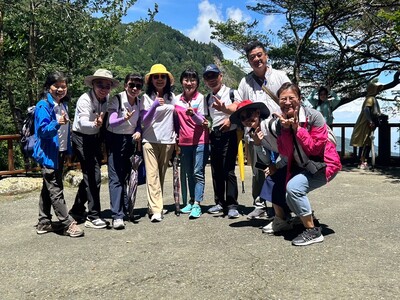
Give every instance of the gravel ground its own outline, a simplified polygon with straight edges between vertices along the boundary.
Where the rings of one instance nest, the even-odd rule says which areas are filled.
[[[296,234],[296,230],[283,235],[269,236],[261,233],[260,228],[268,223],[265,219],[248,221],[244,215],[252,210],[251,189],[251,169],[246,167],[246,194],[239,194],[241,218],[230,220],[218,215],[205,214],[197,220],[189,220],[187,215],[176,216],[173,212],[172,173],[170,169],[165,186],[165,207],[170,210],[161,223],[151,223],[146,215],[146,193],[143,185],[139,187],[136,212],[138,219],[136,223],[127,223],[126,229],[121,231],[110,229],[85,229],[85,237],[75,239],[51,233],[37,236],[34,226],[37,221],[39,190],[12,196],[0,196],[0,266],[0,299],[175,299],[311,299],[398,299],[400,292],[398,281],[400,274],[400,238],[399,169],[371,172],[348,168],[343,170],[330,184],[311,193],[310,198],[317,217],[323,226],[324,242],[306,247],[293,247],[290,241]],[[213,197],[210,170],[207,166],[207,173],[204,211],[213,204]],[[101,190],[103,216],[110,219],[108,185],[103,183]],[[67,203],[71,207],[77,189],[68,186],[65,191]]]

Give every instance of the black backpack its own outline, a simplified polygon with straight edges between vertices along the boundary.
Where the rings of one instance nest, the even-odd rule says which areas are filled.
[[[35,128],[34,124],[35,116],[35,112],[36,106],[30,106],[27,110],[26,118],[24,119],[22,128],[20,133],[21,137],[20,141],[22,146],[22,151],[25,158],[27,158],[32,157],[34,145],[35,145],[37,139],[35,135]]]

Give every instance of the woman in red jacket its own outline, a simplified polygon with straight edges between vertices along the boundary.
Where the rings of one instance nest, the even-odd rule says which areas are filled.
[[[292,83],[286,83],[281,86],[277,93],[282,114],[275,114],[279,117],[277,134],[279,135],[277,141],[279,154],[288,158],[288,162],[287,171],[286,202],[291,210],[300,218],[306,230],[292,241],[292,245],[303,246],[324,241],[320,226],[316,227],[313,220],[311,205],[307,196],[309,192],[324,185],[335,177],[337,173],[341,168],[341,164],[339,156],[336,150],[334,139],[329,131],[324,118],[321,113],[313,109],[301,106],[301,95],[299,87]]]

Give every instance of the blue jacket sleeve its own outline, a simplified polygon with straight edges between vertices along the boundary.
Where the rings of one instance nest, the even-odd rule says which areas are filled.
[[[43,101],[40,101],[37,106],[35,112],[35,125],[36,133],[39,138],[46,139],[51,139],[58,134],[58,129],[60,128],[60,124],[58,123],[56,118],[54,112],[52,112],[50,106]]]

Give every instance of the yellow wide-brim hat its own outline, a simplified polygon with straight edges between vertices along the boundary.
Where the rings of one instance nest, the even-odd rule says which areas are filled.
[[[174,79],[173,75],[169,72],[163,64],[154,64],[151,68],[149,74],[148,72],[145,76],[145,81],[146,85],[148,85],[148,81],[151,75],[156,74],[166,74],[169,76],[172,86],[174,83]]]
[[[118,86],[119,85],[119,81],[113,78],[111,71],[104,69],[97,69],[94,74],[89,76],[86,76],[84,80],[85,85],[91,88],[93,88],[93,81],[98,79],[109,80],[111,81],[112,85],[111,87],[114,88]]]

